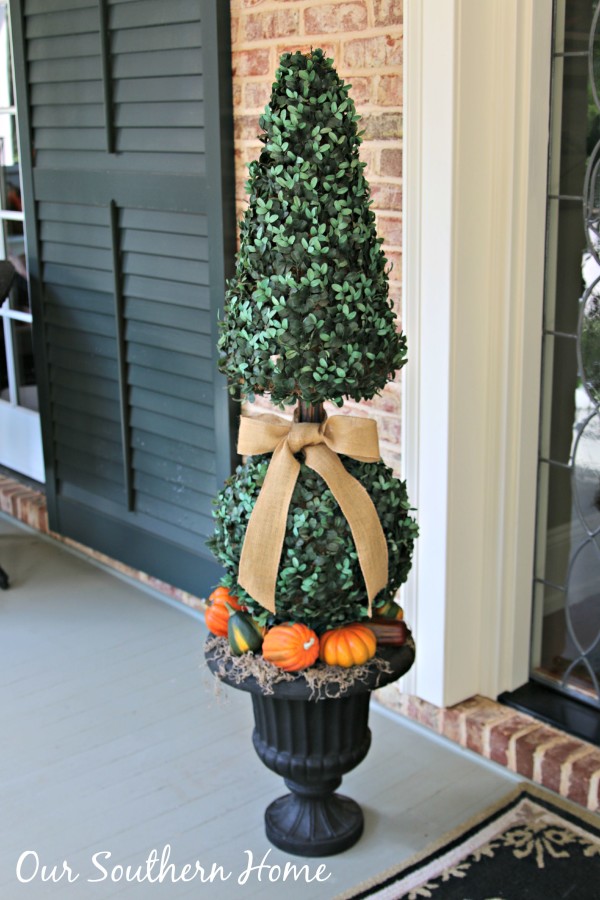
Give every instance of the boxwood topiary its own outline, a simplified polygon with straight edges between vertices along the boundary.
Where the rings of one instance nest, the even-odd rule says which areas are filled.
[[[298,402],[298,421],[322,422],[324,400],[341,406],[345,395],[358,400],[372,398],[406,361],[405,337],[396,330],[396,319],[389,299],[386,261],[376,234],[369,189],[358,154],[360,142],[356,112],[345,85],[321,50],[283,55],[270,101],[261,120],[263,149],[258,160],[251,164],[247,188],[251,198],[240,228],[241,239],[234,278],[229,282],[220,337],[221,369],[230,376],[232,393],[270,393],[272,401],[280,405]],[[301,469],[291,500],[275,592],[276,614],[269,613],[237,584],[240,556],[249,520],[264,480],[271,456],[254,456],[228,480],[215,502],[216,531],[208,544],[227,570],[223,583],[233,588],[259,622],[299,621],[320,631],[368,617],[366,590],[350,528],[331,492],[318,474],[305,465],[300,454]],[[409,572],[417,525],[412,517],[405,487],[382,462],[367,464],[342,456],[346,469],[365,487],[376,508],[389,549],[389,583],[374,601],[375,608],[392,599]]]
[[[239,560],[248,521],[264,480],[270,456],[255,456],[237,470],[226,482],[215,503],[216,530],[209,545],[228,573],[223,582],[234,589],[241,601],[262,624],[284,621],[300,621],[320,631],[367,617],[367,595],[350,529],[333,496],[319,475],[303,463],[293,494],[287,519],[287,526],[276,586],[276,619],[236,584]],[[389,584],[375,599],[376,606],[393,597],[408,575],[417,525],[411,515],[405,484],[393,476],[392,470],[383,463],[363,463],[341,456],[344,466],[365,488],[375,504],[388,545],[389,557]]]
[[[369,189],[357,151],[362,140],[357,130],[358,117],[348,89],[320,48],[307,54],[300,52],[282,55],[269,104],[261,118],[263,149],[258,160],[251,163],[247,188],[251,198],[240,227],[240,245],[234,278],[229,282],[219,344],[222,353],[221,370],[231,378],[231,392],[270,393],[273,402],[280,405],[302,400],[313,405],[328,399],[340,406],[345,395],[357,400],[372,398],[405,362],[406,347],[403,335],[397,331],[395,315],[389,300],[386,260],[376,233]]]

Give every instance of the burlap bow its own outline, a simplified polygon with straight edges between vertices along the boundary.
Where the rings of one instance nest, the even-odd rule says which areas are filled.
[[[388,552],[385,538],[374,504],[364,488],[345,468],[337,454],[341,453],[363,462],[376,462],[380,459],[376,423],[368,419],[346,416],[334,416],[319,424],[290,422],[273,415],[241,418],[237,450],[242,455],[273,453],[264,482],[249,520],[240,560],[238,582],[254,599],[271,612],[275,612],[275,586],[286,529],[287,513],[301,465],[294,455],[303,450],[306,464],[321,476],[331,491],[350,527],[367,591],[370,613],[372,600],[388,582]]]

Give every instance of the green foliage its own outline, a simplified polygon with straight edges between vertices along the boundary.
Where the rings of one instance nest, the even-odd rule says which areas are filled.
[[[282,406],[299,400],[315,404],[328,399],[340,406],[345,395],[358,400],[374,396],[406,361],[405,337],[396,331],[396,318],[389,300],[386,261],[375,228],[369,189],[358,154],[361,138],[357,131],[357,114],[347,86],[320,49],[308,53],[283,54],[269,105],[260,120],[264,147],[258,160],[250,164],[247,188],[251,198],[240,227],[241,239],[234,278],[229,282],[219,344],[222,353],[221,368],[232,380],[232,392],[270,393],[273,402]]]
[[[249,518],[263,483],[270,460],[269,456],[255,456],[227,480],[215,503],[216,531],[208,544],[228,572],[224,581],[262,624],[285,621],[300,621],[320,631],[367,617],[367,596],[350,528],[333,496],[319,475],[303,463],[293,494],[287,519],[287,526],[276,586],[276,619],[253,600],[237,583],[240,554]],[[345,467],[365,487],[376,507],[387,542],[389,554],[389,583],[375,600],[377,607],[392,598],[409,574],[414,541],[419,530],[411,515],[405,484],[394,477],[391,469],[383,463],[361,463],[342,456]]]
[[[389,299],[386,263],[376,231],[368,186],[359,157],[358,118],[348,88],[320,49],[307,53],[284,54],[277,72],[271,99],[260,121],[264,146],[257,161],[251,163],[247,188],[251,199],[241,224],[235,276],[228,285],[220,339],[221,369],[231,378],[233,393],[270,393],[273,402],[280,405],[301,402],[315,406],[327,400],[341,406],[345,395],[357,400],[372,398],[407,360],[405,338],[397,332],[395,315]],[[227,571],[224,581],[261,624],[298,620],[320,631],[367,617],[368,604],[364,582],[350,528],[337,503],[319,475],[302,463],[290,506],[276,586],[276,616],[267,612],[237,584],[240,556],[250,516],[262,487],[270,456],[254,456],[227,481],[215,502],[216,530],[208,544]],[[368,464],[341,457],[348,471],[365,487],[376,507],[389,549],[389,583],[374,601],[377,607],[392,599],[409,572],[417,525],[411,515],[405,487],[382,462]]]
[[[600,402],[600,304],[596,304],[588,315],[584,316],[581,334],[581,356],[583,364],[585,381],[589,395],[597,402]]]

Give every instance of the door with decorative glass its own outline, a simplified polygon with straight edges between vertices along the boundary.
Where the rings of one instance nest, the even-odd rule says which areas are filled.
[[[532,666],[532,678],[593,706],[600,707],[600,188],[600,3],[590,0],[557,0],[555,7],[555,38],[553,61],[551,136],[548,199],[548,223],[541,423]]]
[[[7,0],[0,0],[0,324],[0,464],[41,482],[45,480],[32,336],[32,323],[23,206],[23,197],[13,73],[13,60]]]

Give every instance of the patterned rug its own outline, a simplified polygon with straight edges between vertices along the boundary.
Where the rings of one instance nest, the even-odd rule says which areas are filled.
[[[499,804],[483,813],[396,869],[392,869],[340,896],[335,900],[359,900],[364,897],[382,900],[420,900],[425,897],[434,900],[600,900],[600,817],[530,785],[523,785]]]

